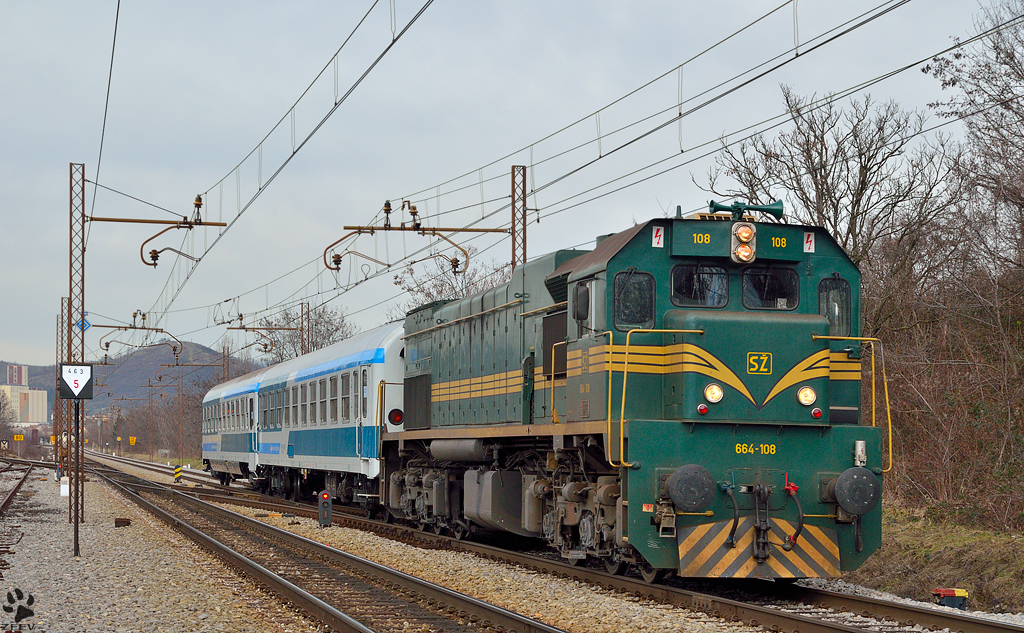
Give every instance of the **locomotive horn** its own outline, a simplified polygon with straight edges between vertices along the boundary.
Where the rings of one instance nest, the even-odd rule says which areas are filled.
[[[714,213],[720,211],[731,212],[733,221],[740,221],[745,211],[758,211],[770,214],[777,219],[782,219],[784,206],[782,200],[780,199],[768,205],[753,205],[737,202],[732,203],[732,205],[726,205],[712,201],[709,202],[709,212]]]

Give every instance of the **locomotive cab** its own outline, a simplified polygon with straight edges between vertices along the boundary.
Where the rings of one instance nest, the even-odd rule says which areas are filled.
[[[608,423],[604,439],[609,463],[619,467],[621,492],[617,513],[624,519],[616,528],[620,558],[637,561],[655,576],[666,571],[696,577],[833,577],[858,566],[880,544],[880,478],[882,471],[879,428],[860,426],[859,272],[826,232],[820,228],[757,222],[749,217],[703,214],[695,219],[654,220],[604,240],[592,253],[569,262],[549,277],[572,287],[566,336],[566,387],[563,401],[555,394],[554,407],[566,420],[605,419]]]

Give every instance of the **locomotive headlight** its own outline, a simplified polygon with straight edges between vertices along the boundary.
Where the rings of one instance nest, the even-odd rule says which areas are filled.
[[[743,243],[749,243],[753,238],[755,234],[754,228],[748,224],[738,224],[734,228],[736,239]]]
[[[809,406],[815,402],[816,398],[816,394],[812,387],[804,386],[797,391],[797,398],[800,403],[805,406]]]
[[[734,251],[734,255],[736,259],[742,262],[749,262],[753,260],[754,256],[754,249],[748,244],[739,244]]]
[[[704,396],[707,401],[711,403],[717,403],[722,400],[724,393],[722,388],[718,384],[712,383],[706,386],[704,390]]]

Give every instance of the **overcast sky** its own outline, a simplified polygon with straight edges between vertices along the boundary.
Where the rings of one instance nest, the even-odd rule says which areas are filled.
[[[708,2],[467,2],[436,0],[268,186],[266,181],[292,151],[292,104],[331,59],[373,2],[125,2],[121,4],[99,183],[172,211],[190,215],[196,193],[209,192],[203,218],[230,221],[263,183],[264,191],[200,263],[159,323],[180,338],[214,346],[226,333],[237,347],[253,339],[215,324],[225,316],[259,315],[304,298],[344,309],[363,330],[385,322],[386,300],[399,294],[388,273],[338,293],[357,279],[382,272],[379,266],[349,257],[337,277],[318,263],[326,246],[343,235],[342,225],[369,223],[385,201],[415,195],[422,213],[450,212],[428,223],[461,227],[500,209],[509,194],[511,164],[535,164],[529,185],[537,188],[601,156],[597,161],[532,197],[528,238],[530,256],[578,245],[675,209],[696,210],[710,198],[691,181],[704,182],[715,140],[782,113],[780,83],[807,95],[841,91],[937,52],[971,32],[976,1],[914,0],[837,40],[807,53],[808,42],[879,3],[800,0],[796,23],[802,55],[776,71],[619,151],[611,151],[672,118],[681,93],[688,109],[724,91],[714,86],[781,55],[772,65],[793,57],[794,15],[790,4],[723,44],[658,82],[621,101],[617,100],[781,5],[780,0]],[[0,225],[0,360],[45,365],[55,360],[55,321],[68,285],[69,162],[85,163],[88,180],[96,177],[117,2],[15,2],[0,0],[0,188],[3,221]],[[141,263],[138,248],[160,227],[92,223],[87,252],[86,305],[91,323],[126,323],[134,310],[161,312],[167,306],[166,283],[176,287],[188,266],[165,251],[156,270]],[[334,65],[294,110],[295,143],[300,143],[386,47],[423,4],[398,0],[393,21],[388,2],[379,2],[339,56],[336,89]],[[869,88],[873,99],[918,108],[943,97],[936,82],[915,69]],[[86,205],[95,216],[174,219],[170,214],[113,193],[88,186]],[[395,262],[431,244],[425,237],[380,234],[361,238],[353,248],[382,261]],[[511,244],[490,236],[473,240],[485,261],[507,261]],[[217,238],[218,230],[206,227],[188,236],[187,251],[199,255]],[[145,248],[181,247],[185,231],[171,231]],[[236,174],[232,171],[283,116],[284,124]],[[98,341],[109,329],[87,332],[88,357],[102,357]],[[502,210],[477,225],[500,228],[510,217]],[[581,124],[545,140],[553,132],[600,110]]]

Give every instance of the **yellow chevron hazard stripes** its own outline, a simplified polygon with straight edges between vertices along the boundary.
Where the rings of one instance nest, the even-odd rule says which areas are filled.
[[[719,381],[733,388],[759,409],[785,390],[799,382],[814,378],[827,377],[831,380],[861,380],[861,360],[849,358],[846,352],[832,352],[821,350],[800,361],[775,384],[763,402],[757,402],[741,378],[722,361],[706,350],[694,344],[683,343],[664,346],[630,345],[630,373],[651,374],[697,373]],[[435,383],[431,386],[432,402],[442,402],[518,393],[522,387],[522,371],[515,370],[459,380]],[[609,345],[597,345],[583,350],[577,349],[568,351],[567,378],[604,373],[610,368],[618,373],[624,371],[625,345],[614,345],[609,353]],[[534,377],[536,390],[548,389],[551,381],[541,368],[537,366]],[[560,377],[553,383],[557,387],[565,387],[566,379]]]
[[[772,545],[770,558],[760,563],[752,557],[754,540],[753,517],[741,518],[734,538],[735,548],[725,544],[733,525],[732,519],[680,529],[677,533],[680,562],[678,575],[686,577],[761,578],[834,578],[840,575],[838,537],[835,530],[805,525],[792,550],[787,552],[781,547],[786,538],[795,532],[795,523],[779,519],[770,519],[772,528],[769,538]]]

